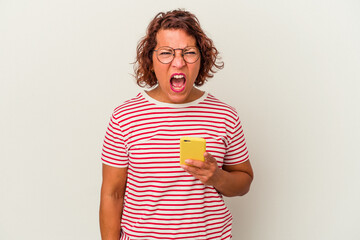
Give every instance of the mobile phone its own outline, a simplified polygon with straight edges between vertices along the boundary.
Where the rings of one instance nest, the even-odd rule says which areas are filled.
[[[180,164],[185,164],[185,159],[190,159],[204,161],[204,154],[206,150],[206,141],[204,138],[194,137],[181,137],[180,140]]]

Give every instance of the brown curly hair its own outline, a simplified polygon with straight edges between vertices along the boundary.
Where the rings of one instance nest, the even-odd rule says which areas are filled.
[[[215,47],[212,40],[208,38],[200,26],[199,21],[195,15],[185,10],[180,9],[167,12],[159,12],[150,23],[147,29],[146,35],[142,38],[137,47],[137,55],[134,67],[136,81],[138,85],[142,87],[147,86],[152,87],[158,84],[153,68],[152,56],[154,48],[156,47],[157,43],[156,37],[159,30],[172,29],[181,29],[187,32],[191,36],[195,38],[198,47],[201,53],[201,60],[199,73],[195,82],[195,86],[202,86],[208,78],[212,78],[217,69],[213,68],[221,69],[225,66],[221,60],[219,63],[218,51]]]

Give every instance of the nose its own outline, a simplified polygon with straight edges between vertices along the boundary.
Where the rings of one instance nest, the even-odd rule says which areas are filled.
[[[173,60],[172,62],[172,66],[176,67],[177,68],[182,68],[186,63],[182,55],[182,50],[180,49],[175,49],[177,50],[181,50],[179,51],[175,51],[174,54],[175,55]]]

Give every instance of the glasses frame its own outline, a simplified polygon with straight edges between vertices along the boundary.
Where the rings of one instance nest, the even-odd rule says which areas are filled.
[[[189,46],[185,48],[174,48],[167,46],[163,46],[157,49],[158,50],[153,50],[153,52],[156,52],[156,56],[160,63],[161,62],[163,64],[168,64],[172,62],[174,60],[175,56],[176,50],[182,50],[181,55],[184,61],[189,64],[192,64],[196,62],[200,59],[201,53],[200,49],[198,47],[194,46]],[[184,49],[195,48],[198,50],[199,54],[198,58],[195,61],[191,62],[186,61],[184,57]],[[172,50],[172,52],[173,52],[171,61],[165,63],[160,60],[159,58],[158,51],[163,48],[168,48]]]

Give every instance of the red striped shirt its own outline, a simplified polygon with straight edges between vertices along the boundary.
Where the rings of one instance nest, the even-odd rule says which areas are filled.
[[[237,112],[230,106],[220,101],[210,94],[205,93],[201,98],[193,102],[184,104],[171,104],[158,102],[143,92],[116,108],[111,118],[104,142],[102,156],[103,163],[115,167],[128,167],[128,175],[121,226],[123,240],[141,239],[146,240],[173,239],[231,239],[232,216],[225,205],[221,195],[211,186],[206,186],[182,169],[179,164],[179,141],[181,136],[189,136],[206,138],[206,151],[213,155],[217,161],[219,167],[226,165],[235,165],[247,161],[249,157],[240,121]]]

